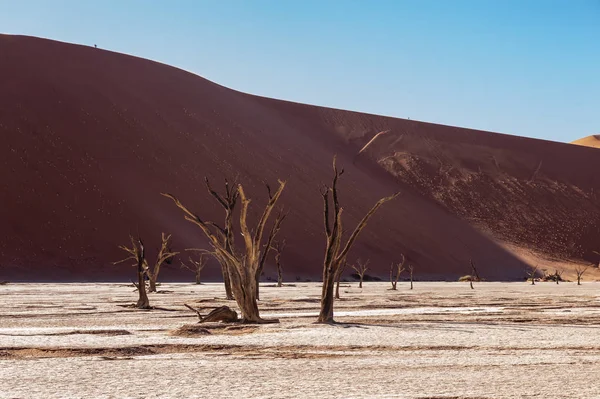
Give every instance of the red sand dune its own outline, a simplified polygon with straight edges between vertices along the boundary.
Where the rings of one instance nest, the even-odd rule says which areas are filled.
[[[211,178],[216,187],[224,177],[238,178],[257,207],[265,202],[264,180],[275,184],[277,177],[288,181],[280,203],[291,212],[281,232],[288,244],[282,259],[287,280],[320,277],[324,244],[320,184],[330,182],[333,153],[346,170],[340,185],[346,227],[350,229],[376,200],[400,189],[402,196],[383,207],[363,232],[349,258],[371,258],[372,273],[385,278],[390,263],[406,252],[420,278],[453,278],[470,272],[469,259],[473,258],[486,279],[521,279],[525,264],[502,245],[569,260],[594,260],[592,250],[599,249],[600,152],[590,148],[279,101],[240,93],[173,67],[103,50],[29,37],[0,35],[0,163],[0,222],[0,280],[128,280],[134,269],[109,264],[124,257],[117,245],[127,242],[129,233],[140,234],[150,248],[158,247],[161,231],[173,233],[175,250],[207,245],[202,236],[160,192],[172,192],[204,218],[221,221],[222,213],[204,189],[203,176]],[[165,279],[192,278],[177,261],[162,274]],[[213,278],[218,275],[216,267],[210,267]],[[362,152],[358,151],[383,130]],[[269,264],[266,276],[275,275]]]

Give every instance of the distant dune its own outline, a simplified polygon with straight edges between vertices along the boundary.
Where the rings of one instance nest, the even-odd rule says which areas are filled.
[[[160,192],[172,192],[204,218],[221,221],[223,214],[206,192],[203,179],[207,175],[216,185],[227,177],[241,181],[256,208],[267,200],[263,182],[288,181],[280,203],[290,212],[281,232],[288,242],[282,260],[286,280],[320,278],[325,244],[319,186],[331,180],[331,159],[335,153],[346,171],[340,185],[346,228],[350,229],[378,198],[400,190],[403,195],[382,207],[363,232],[349,258],[371,259],[371,273],[386,278],[390,263],[406,253],[420,279],[454,278],[469,273],[471,257],[479,266],[481,275],[489,279],[516,279],[524,277],[523,253],[566,261],[597,261],[592,251],[600,247],[600,178],[600,153],[578,146],[286,102],[240,93],[171,66],[104,50],[29,37],[0,35],[0,204],[0,280],[123,280],[131,278],[131,267],[110,265],[124,256],[116,245],[126,243],[130,233],[144,237],[152,258],[162,230],[173,234],[174,249],[207,246],[202,236]],[[164,279],[193,278],[175,262],[163,272]],[[207,278],[218,276],[215,265],[206,272]],[[265,277],[276,275],[268,264]]]
[[[596,148],[600,148],[600,135],[592,135],[573,141],[572,144],[575,144],[590,147]]]

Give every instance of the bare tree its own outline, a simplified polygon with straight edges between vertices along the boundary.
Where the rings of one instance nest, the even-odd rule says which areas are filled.
[[[584,273],[587,271],[588,267],[583,267],[579,266],[574,270],[576,271],[577,279],[577,285],[581,285],[581,279]]]
[[[413,287],[413,280],[414,266],[411,264],[409,264],[408,269],[410,273],[410,288],[412,291]]]
[[[348,253],[361,231],[366,225],[370,218],[382,204],[395,198],[399,193],[380,199],[366,214],[353,231],[345,245],[342,248],[342,237],[343,233],[342,224],[342,209],[339,203],[337,188],[337,184],[338,180],[343,173],[343,169],[339,171],[336,165],[336,158],[334,155],[333,162],[333,169],[334,175],[331,187],[325,187],[321,192],[324,204],[324,221],[326,237],[326,248],[323,267],[323,284],[320,311],[318,322],[323,323],[333,323],[334,288],[336,275],[344,265]],[[330,202],[329,195],[331,191],[333,210],[333,221],[330,220]]]
[[[224,247],[226,251],[233,252],[234,243],[233,224],[233,213],[239,197],[238,187],[235,182],[231,188],[227,179],[225,179],[225,191],[223,195],[216,192],[211,186],[207,177],[205,177],[205,185],[210,195],[223,207],[225,214],[224,226],[221,228],[216,224],[209,221],[207,225],[213,228],[216,236],[220,242],[220,246]],[[219,252],[214,250],[213,255],[220,265],[227,299],[234,300],[231,284],[231,280],[230,271],[228,267],[228,259]]]
[[[172,258],[178,254],[178,252],[173,252],[170,248],[170,242],[171,235],[167,235],[163,232],[161,235],[161,246],[158,253],[153,269],[151,271],[146,261],[145,266],[149,281],[149,292],[156,292],[156,285],[161,266],[165,262]]]
[[[131,255],[126,258],[117,262],[112,263],[116,265],[130,260],[134,261],[137,267],[138,283],[133,285],[136,286],[139,296],[136,307],[140,309],[150,309],[149,300],[146,292],[145,277],[146,273],[145,260],[145,249],[141,237],[136,240],[130,235],[131,247],[123,245],[118,247]]]
[[[401,254],[402,260],[397,264],[392,263],[390,267],[390,281],[392,286],[391,290],[397,290],[397,283],[402,272],[403,272],[407,269],[405,269],[406,258],[404,254]],[[394,272],[394,268],[395,270],[395,275]]]
[[[558,285],[560,280],[562,280],[562,278],[563,270],[555,269],[554,278],[556,282],[557,286]]]
[[[177,207],[185,213],[185,219],[199,226],[208,239],[218,260],[227,266],[227,270],[230,277],[232,292],[242,314],[242,321],[248,323],[259,323],[268,322],[260,317],[257,302],[257,284],[266,256],[261,256],[261,249],[269,250],[270,245],[263,245],[263,237],[266,224],[285,186],[285,182],[279,180],[279,186],[274,194],[269,188],[269,200],[252,234],[248,226],[247,219],[248,209],[250,202],[245,193],[241,184],[237,188],[241,202],[240,221],[240,231],[244,240],[244,251],[237,251],[233,244],[233,234],[231,226],[226,230],[220,227],[215,223],[203,220],[183,205],[180,201],[170,194],[162,194],[173,200]],[[277,217],[268,236],[267,243],[271,244],[279,228],[284,216],[281,212]],[[227,212],[230,207],[224,206]],[[221,198],[217,193],[216,198]]]
[[[530,268],[527,272],[528,281],[530,278],[531,282],[531,285],[535,285],[535,279],[537,274],[538,268],[537,264],[536,266]]]
[[[472,289],[474,289],[473,282],[476,281],[478,282],[482,280],[481,279],[478,272],[476,267],[472,259],[470,259],[471,273],[471,274],[465,277],[463,277],[463,282],[465,279],[469,281],[471,290]]]
[[[277,269],[278,280],[277,281],[277,287],[282,287],[283,285],[282,269],[281,262],[281,256],[286,244],[286,240],[282,240],[271,245],[271,249],[276,252],[275,253],[275,261]]]
[[[199,256],[198,260],[194,260],[191,256],[188,258],[190,263],[189,265],[184,263],[182,260],[181,267],[185,268],[195,273],[195,284],[201,284],[201,272],[206,266],[208,259],[207,255],[207,251],[202,250]]]
[[[370,261],[368,258],[366,262],[363,262],[360,258],[359,260],[358,258],[357,263],[358,266],[352,266],[352,267],[356,272],[359,277],[359,288],[362,288],[365,274],[368,269],[368,265]]]

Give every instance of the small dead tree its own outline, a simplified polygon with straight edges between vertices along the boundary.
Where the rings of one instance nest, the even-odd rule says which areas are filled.
[[[472,259],[470,259],[471,273],[471,274],[468,279],[468,280],[470,283],[470,288],[474,290],[473,281],[481,282],[481,279],[478,272],[476,267]]]
[[[554,278],[556,282],[557,286],[558,285],[560,280],[562,280],[562,278],[563,270],[561,270],[555,269]]]
[[[246,195],[241,184],[237,188],[241,202],[240,220],[240,230],[244,243],[244,251],[237,251],[233,244],[233,232],[230,224],[227,230],[212,222],[205,221],[191,211],[172,195],[163,193],[162,195],[174,201],[175,205],[185,213],[185,219],[197,225],[203,232],[212,246],[216,257],[220,263],[226,265],[231,284],[232,293],[240,309],[243,323],[261,323],[268,322],[260,317],[257,302],[258,289],[257,284],[266,256],[260,256],[263,248],[268,251],[271,245],[263,245],[264,231],[269,218],[285,186],[285,182],[279,180],[279,187],[273,194],[269,188],[269,200],[265,207],[253,233],[248,226],[247,217],[250,200]],[[276,219],[268,236],[267,243],[272,243],[283,219],[283,215],[281,212]],[[231,208],[225,201],[219,201],[223,204],[227,214]],[[221,198],[217,193],[216,198]]]
[[[130,235],[131,247],[128,247],[124,245],[118,247],[131,255],[126,258],[112,263],[116,265],[130,260],[134,261],[137,267],[138,283],[133,285],[136,286],[139,296],[136,306],[139,309],[150,309],[149,301],[146,290],[145,279],[146,271],[145,262],[146,264],[145,255],[145,249],[141,237],[136,240]]]
[[[578,266],[575,270],[577,277],[577,285],[581,285],[581,281],[583,274],[587,271],[588,267],[584,267]]]
[[[414,266],[411,264],[409,264],[408,268],[410,275],[410,288],[412,291],[413,287],[413,280]]]
[[[334,286],[336,281],[336,277],[340,270],[344,265],[349,251],[356,240],[359,234],[366,225],[371,216],[378,210],[380,206],[398,196],[399,193],[380,199],[366,214],[356,227],[346,242],[345,246],[342,246],[342,237],[343,233],[342,224],[342,209],[339,203],[337,188],[338,179],[343,175],[343,169],[339,171],[336,165],[336,158],[334,155],[333,162],[333,169],[334,175],[331,187],[325,187],[321,192],[324,204],[324,221],[326,237],[326,248],[323,267],[323,283],[319,316],[317,322],[324,323],[333,323]],[[333,221],[330,220],[330,203],[331,201],[333,206]],[[330,201],[330,192],[332,199]]]
[[[531,280],[531,285],[535,285],[535,281],[537,274],[538,268],[537,264],[536,266],[530,268],[528,272],[527,270],[527,276],[528,280]]]
[[[277,269],[277,277],[278,275],[277,283],[277,287],[282,287],[283,285],[282,269],[281,260],[281,256],[286,244],[286,240],[282,240],[282,241],[274,243],[271,247],[272,250],[275,251],[275,256],[274,256]]]
[[[360,258],[359,260],[358,258],[357,263],[358,267],[353,265],[352,267],[356,272],[359,277],[359,288],[362,288],[363,286],[364,277],[368,269],[368,265],[370,261],[368,258],[366,262],[363,262]]]
[[[159,274],[162,264],[166,262],[178,254],[178,252],[173,252],[170,248],[170,244],[171,234],[167,235],[163,232],[161,235],[161,246],[158,253],[153,269],[151,271],[146,261],[145,266],[149,281],[149,292],[156,292],[156,286]]]
[[[404,254],[401,254],[402,260],[397,264],[392,263],[390,267],[390,281],[392,286],[391,290],[397,290],[397,283],[400,277],[401,273],[405,271],[406,270],[405,268],[406,258]],[[395,273],[394,275],[394,271],[395,269]]]
[[[181,261],[181,267],[189,270],[194,272],[195,278],[195,284],[200,285],[201,283],[201,272],[206,266],[208,259],[207,255],[207,251],[202,250],[199,256],[198,260],[193,259],[191,256],[188,258],[190,263],[189,265]]]

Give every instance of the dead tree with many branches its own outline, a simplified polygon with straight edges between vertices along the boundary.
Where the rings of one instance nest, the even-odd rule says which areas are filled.
[[[138,283],[133,285],[136,286],[139,296],[136,306],[139,309],[151,309],[146,291],[145,278],[146,273],[145,262],[145,249],[141,237],[136,240],[130,235],[131,247],[128,247],[124,245],[118,247],[131,255],[126,258],[117,262],[112,263],[116,265],[130,260],[134,261],[137,268]]]
[[[390,267],[390,281],[392,286],[391,290],[397,290],[397,283],[402,272],[406,270],[405,268],[406,258],[404,254],[402,254],[402,261],[397,264],[392,263]],[[396,265],[396,271],[394,275],[394,272],[395,267]]]
[[[337,183],[339,179],[343,174],[343,170],[338,170],[336,164],[336,156],[333,159],[333,169],[334,175],[331,187],[325,187],[321,192],[324,204],[324,221],[326,237],[326,248],[323,267],[323,282],[320,311],[318,322],[323,323],[333,323],[334,286],[336,281],[336,277],[344,264],[349,251],[356,240],[359,234],[366,225],[371,216],[386,202],[395,198],[399,193],[380,199],[366,214],[353,231],[345,245],[342,247],[342,237],[343,233],[342,224],[342,214],[343,208],[340,207],[337,189]],[[330,202],[332,202],[333,208],[333,220],[330,220]]]
[[[241,207],[239,223],[245,249],[238,251],[235,247],[233,241],[233,232],[231,226],[226,230],[213,222],[205,221],[185,207],[177,198],[170,194],[161,194],[172,200],[185,214],[185,219],[197,225],[203,232],[208,239],[214,251],[216,258],[226,266],[230,278],[232,293],[240,309],[243,323],[262,323],[266,321],[260,317],[257,302],[258,289],[257,284],[266,256],[262,256],[262,250],[269,251],[269,246],[263,245],[264,230],[271,214],[285,186],[285,182],[279,180],[279,187],[273,194],[269,188],[269,200],[252,234],[247,222],[248,208],[250,203],[240,183],[235,191],[241,200]],[[280,213],[273,225],[267,239],[267,243],[272,243],[283,219],[283,215]],[[217,194],[216,197],[228,212],[231,207]]]
[[[171,235],[167,235],[163,232],[161,235],[161,246],[158,253],[153,269],[150,269],[146,261],[145,263],[145,267],[148,278],[149,284],[148,292],[156,292],[156,286],[159,274],[162,264],[168,261],[172,258],[178,254],[178,252],[173,252],[170,248],[170,242]]]
[[[368,269],[368,265],[370,261],[368,258],[364,263],[361,259],[357,259],[357,266],[352,265],[352,267],[356,272],[359,277],[359,288],[362,288],[363,286],[364,277]]]
[[[528,280],[531,280],[531,285],[535,285],[535,281],[537,274],[538,268],[537,264],[536,266],[530,268],[528,272],[527,270],[527,276]]]
[[[584,267],[578,266],[575,270],[577,277],[577,285],[581,285],[581,281],[583,274],[587,271],[588,267]]]
[[[200,285],[201,283],[201,272],[206,266],[208,259],[208,251],[200,250],[201,252],[197,261],[190,256],[189,259],[189,265],[181,261],[181,267],[189,270],[194,272],[195,278],[195,284]],[[189,250],[195,250],[194,248]]]

